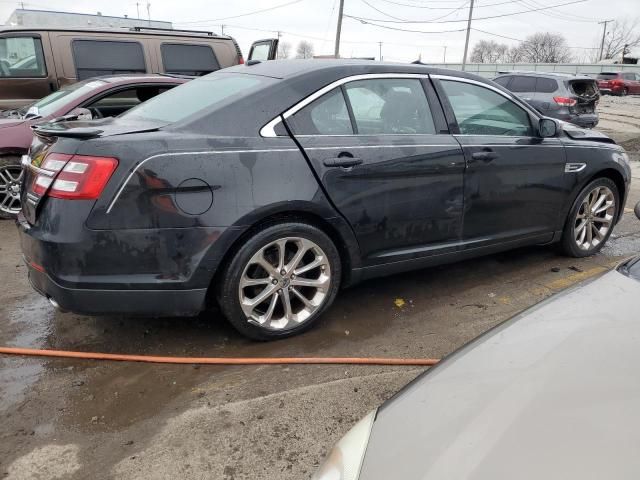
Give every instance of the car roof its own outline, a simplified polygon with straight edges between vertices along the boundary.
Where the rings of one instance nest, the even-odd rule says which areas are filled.
[[[527,71],[499,71],[498,74],[499,77],[510,76],[531,76],[547,78],[575,79],[590,79],[592,78],[585,74],[575,74],[559,72],[549,72]]]
[[[46,27],[41,28],[37,27],[11,27],[0,27],[0,33],[7,33],[14,32],[18,33],[25,32],[75,32],[98,33],[108,33],[133,35],[170,36],[192,38],[204,38],[222,40],[234,40],[231,36],[216,34],[212,32],[183,30],[163,29],[146,28],[142,27],[102,28],[92,28],[82,27],[78,28]]]
[[[404,63],[382,62],[369,60],[351,59],[288,59],[284,60],[274,60],[251,64],[238,65],[224,69],[224,72],[235,72],[266,76],[281,79],[287,79],[316,72],[326,71],[334,73],[338,76],[347,76],[352,73],[381,73],[438,74],[478,80],[484,83],[490,83],[485,79],[473,74],[455,70],[436,68],[424,65]]]
[[[88,80],[100,80],[112,84],[118,84],[141,83],[149,82],[156,83],[184,83],[194,77],[186,76],[176,76],[168,74],[117,74],[115,75],[109,75],[94,77]]]

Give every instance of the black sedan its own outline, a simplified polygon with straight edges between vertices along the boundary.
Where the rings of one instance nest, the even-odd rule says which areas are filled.
[[[631,174],[625,151],[603,134],[563,126],[538,114],[503,88],[473,75],[415,65],[312,60],[267,62],[224,69],[178,87],[114,119],[39,126],[26,165],[23,212],[17,220],[33,287],[63,309],[90,314],[193,315],[217,302],[225,316],[240,332],[254,339],[282,338],[308,329],[334,300],[339,288],[367,279],[526,245],[560,243],[567,254],[580,257],[599,251],[622,214]]]

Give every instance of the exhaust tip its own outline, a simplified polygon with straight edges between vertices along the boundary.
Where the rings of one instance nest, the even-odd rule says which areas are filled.
[[[65,311],[54,298],[50,297],[47,297],[51,305],[55,308],[61,312],[65,312]]]

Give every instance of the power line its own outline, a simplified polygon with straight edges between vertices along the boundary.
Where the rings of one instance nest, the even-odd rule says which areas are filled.
[[[505,39],[513,40],[516,41],[521,42],[525,41],[524,39],[516,38],[503,35],[475,28],[472,28],[472,30],[482,33]],[[597,47],[584,47],[566,46],[565,48],[573,49],[596,50],[599,48]]]
[[[379,0],[387,3],[412,8],[417,8],[433,10],[456,10],[461,7],[435,7],[423,5],[413,5],[392,0]],[[483,5],[474,5],[474,9],[479,8],[489,7],[507,4],[514,3],[518,2],[520,0],[508,0],[506,1],[500,2]],[[468,2],[464,4],[465,6]]]
[[[507,17],[522,14],[570,5],[586,2],[588,0],[575,0],[573,1],[539,8],[522,11],[503,14],[474,18],[475,21]],[[467,20],[446,20],[442,21],[420,20],[402,21],[396,20],[374,19],[375,18],[360,17],[344,14],[347,16],[362,21],[368,21],[388,23],[454,23],[467,22]]]
[[[266,8],[245,13],[232,16],[224,17],[213,19],[205,20],[191,21],[175,22],[178,24],[194,24],[210,22],[214,22],[222,20],[244,17],[269,11],[281,8],[302,2],[304,0],[294,0],[287,3],[282,4]]]
[[[570,16],[565,14],[561,12],[552,12],[540,11],[536,12],[547,17],[567,21],[582,23],[593,23],[597,22],[597,18],[592,20],[585,17],[579,17],[573,14]],[[524,6],[530,8],[535,8],[544,5],[539,2],[532,0],[514,0],[519,3],[520,3]]]
[[[467,29],[463,28],[451,30],[435,31],[426,31],[410,29],[404,29],[385,25],[381,25],[362,19],[352,16],[345,14],[343,15],[347,18],[350,18],[360,22],[360,23],[374,26],[380,28],[392,30],[397,31],[401,31],[414,33],[435,34],[461,32]]]
[[[366,0],[360,0],[364,3],[371,8],[384,15],[390,18],[404,22],[410,22],[410,20],[405,19],[398,17],[396,17],[381,10],[374,6]],[[447,9],[452,11],[448,13],[430,20],[430,22],[435,22],[449,16],[465,7],[470,2],[465,2],[460,6],[456,8],[451,9]]]

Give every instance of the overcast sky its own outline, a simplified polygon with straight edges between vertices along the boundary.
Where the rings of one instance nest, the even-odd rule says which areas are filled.
[[[439,62],[443,60],[446,45],[446,61],[461,62],[465,36],[463,31],[443,33],[402,32],[390,29],[396,28],[429,32],[439,32],[465,29],[468,12],[468,0],[345,0],[345,14],[359,17],[390,28],[385,28],[364,24],[351,18],[344,18],[341,51],[342,56],[378,57],[380,41],[384,60],[413,61],[421,55],[422,61]],[[240,44],[245,57],[252,41],[275,36],[277,31],[281,31],[282,41],[290,43],[294,50],[299,40],[306,39],[314,44],[316,54],[331,54],[333,50],[339,0],[170,0],[150,0],[151,19],[172,21],[175,27],[208,30],[219,33],[224,23],[224,33],[234,36]],[[560,32],[566,36],[575,54],[581,58],[588,52],[584,47],[598,47],[603,27],[596,22],[608,19],[640,19],[640,0],[577,0],[579,3],[541,11],[488,19],[481,18],[526,11],[552,5],[565,4],[576,0],[475,0],[473,28],[519,40],[538,31]],[[136,1],[127,0],[83,0],[37,0],[37,4],[25,0],[24,8],[95,13],[99,11],[104,15],[137,17]],[[0,0],[0,24],[4,22],[20,3],[12,0]],[[505,39],[476,31],[471,31],[471,46],[480,39],[492,39],[509,44],[517,44],[516,40]],[[139,0],[140,16],[146,18],[146,0]],[[428,20],[449,23],[402,23],[403,20],[423,21]],[[285,6],[268,11],[251,15],[244,14],[281,5]]]

